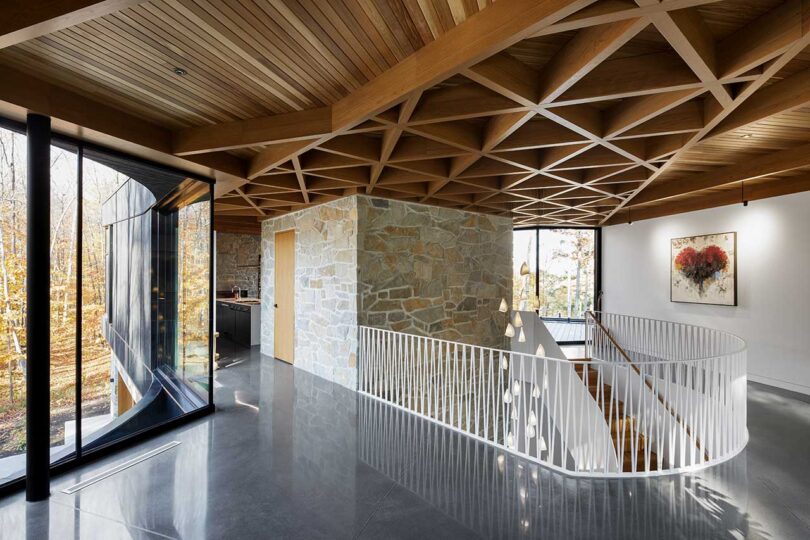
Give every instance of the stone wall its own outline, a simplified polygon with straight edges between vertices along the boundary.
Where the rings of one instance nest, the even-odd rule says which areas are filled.
[[[295,366],[350,388],[356,388],[357,308],[357,197],[342,199],[262,222],[262,321],[261,352],[272,357],[274,349],[274,240],[276,232],[294,229],[296,233],[295,290]]]
[[[259,272],[261,236],[257,235],[226,233],[216,232],[216,278],[217,290],[221,291],[230,290],[234,286],[238,286],[247,291],[249,297],[259,297]]]
[[[510,219],[430,206],[369,197],[358,197],[358,263],[360,302],[359,324],[490,347],[503,347],[507,345],[503,335],[504,319],[498,308],[501,298],[510,299],[512,294],[512,223]]]
[[[296,229],[296,297],[295,366],[353,389],[356,385],[356,353],[358,324],[492,347],[508,346],[503,335],[505,319],[498,309],[501,298],[511,298],[512,278],[512,225],[510,219],[364,196],[353,196],[262,222],[262,353],[273,356],[274,346],[274,240],[276,232]]]

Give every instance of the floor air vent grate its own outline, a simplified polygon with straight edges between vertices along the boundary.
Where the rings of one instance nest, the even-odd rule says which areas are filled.
[[[77,492],[84,488],[101,481],[117,473],[140,463],[157,455],[173,448],[180,444],[179,440],[168,443],[120,464],[100,472],[74,485],[62,490],[62,493],[68,494],[72,494]]]

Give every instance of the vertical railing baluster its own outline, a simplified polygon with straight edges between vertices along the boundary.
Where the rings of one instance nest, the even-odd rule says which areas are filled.
[[[601,313],[598,320],[590,312],[585,319],[585,356],[591,360],[582,362],[581,372],[567,361],[549,359],[362,326],[357,331],[357,391],[396,405],[538,461],[568,470],[569,449],[577,465],[576,474],[602,474],[614,451],[622,470],[626,464],[630,473],[665,472],[670,468],[703,466],[727,458],[740,450],[746,439],[745,352],[743,341],[726,333],[691,325]],[[601,431],[600,423],[604,420],[608,435],[602,446],[590,443],[586,437]],[[573,393],[576,384],[588,386],[593,378],[595,391]],[[410,439],[391,443],[410,446]],[[391,416],[411,423],[409,417]]]

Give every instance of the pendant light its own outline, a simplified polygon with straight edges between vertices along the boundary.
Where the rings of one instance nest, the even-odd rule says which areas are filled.
[[[520,275],[522,276],[531,274],[530,273],[529,267],[527,263],[527,262],[524,261],[521,266],[520,269]]]

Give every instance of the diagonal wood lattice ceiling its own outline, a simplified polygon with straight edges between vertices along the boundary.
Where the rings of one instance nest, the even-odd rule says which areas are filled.
[[[216,214],[225,220],[261,220],[358,193],[512,217],[516,225],[588,225],[613,224],[810,189],[810,0],[731,0],[586,0],[467,2],[382,2],[378,4],[347,0],[324,5],[260,0],[232,0],[219,6],[200,0],[149,2],[2,50],[0,62],[12,70],[34,65],[42,78],[80,91],[89,84],[103,84],[94,94],[118,107],[148,118],[170,132],[172,154],[190,159],[223,155],[244,165],[244,180],[229,182],[216,201]],[[74,60],[80,49],[91,59],[94,47],[112,54],[128,48],[143,57],[142,80],[119,60],[98,58],[86,65]],[[171,37],[172,57],[155,42],[168,19],[180,20],[197,38]],[[167,65],[188,65],[188,86],[166,75]],[[239,35],[238,30],[263,24],[274,32]],[[282,17],[293,30],[270,25],[274,15]],[[290,46],[270,44],[287,31]],[[208,43],[195,53],[186,49],[196,42]]]

